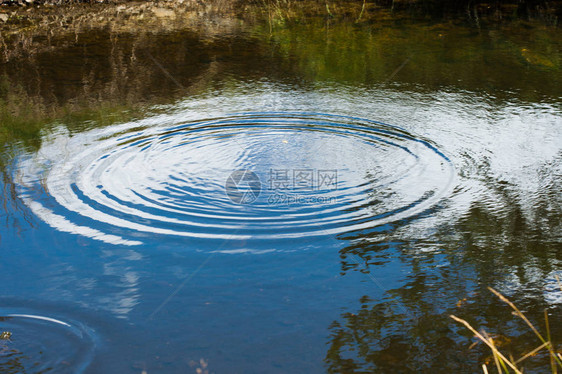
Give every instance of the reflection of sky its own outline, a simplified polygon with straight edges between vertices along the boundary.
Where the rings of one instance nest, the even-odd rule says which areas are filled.
[[[342,86],[336,92],[303,92],[265,84],[253,87],[257,93],[239,96],[236,87],[228,92],[215,93],[211,96],[190,99],[171,107],[166,114],[114,129],[94,130],[90,133],[78,134],[71,137],[62,131],[46,135],[42,148],[35,157],[22,162],[20,173],[32,179],[21,183],[34,182],[33,177],[41,177],[43,169],[34,169],[46,159],[57,160],[72,158],[74,153],[81,151],[90,138],[125,130],[130,126],[161,127],[197,119],[218,117],[224,114],[221,108],[228,108],[228,112],[261,111],[315,111],[363,117],[397,125],[432,142],[451,159],[459,175],[455,192],[446,197],[442,208],[396,229],[391,235],[397,239],[412,239],[418,237],[430,240],[437,227],[461,218],[474,203],[484,204],[486,208],[499,214],[505,214],[505,202],[492,187],[499,181],[507,182],[508,189],[528,217],[533,218],[538,200],[548,195],[553,214],[559,214],[559,204],[549,198],[560,199],[560,194],[552,195],[552,191],[560,191],[561,117],[554,107],[547,104],[521,106],[510,103],[497,103],[493,100],[468,93],[444,92],[430,95],[383,90],[374,91],[348,90]],[[377,160],[369,158],[368,149],[354,148],[356,143],[343,141],[338,149],[327,146],[322,136],[314,138],[317,144],[301,143],[302,139],[288,134],[271,149],[261,151],[266,169],[275,164],[290,168],[304,165],[313,169],[329,168],[336,164],[338,170],[370,169],[369,163]],[[116,261],[104,264],[102,274],[115,280],[103,295],[97,295],[95,303],[118,316],[126,316],[140,304],[142,276],[138,269],[144,261],[123,257]],[[187,162],[197,165],[206,165],[224,171],[237,166],[236,159],[220,154],[221,150],[211,146],[189,154],[189,161],[180,153],[178,159],[160,159],[146,169],[160,179],[166,179],[169,169],[180,168]],[[35,208],[31,203],[30,208],[41,218],[62,231],[79,233],[94,238],[107,234],[92,232],[85,234],[81,228],[62,217],[57,221],[48,207]],[[107,184],[124,185],[131,179],[146,179],[145,175],[136,175],[140,160],[129,160],[135,168],[124,164],[122,179],[106,179]],[[265,253],[248,242],[242,248],[221,248],[228,253]],[[407,196],[409,191],[425,184],[418,185],[398,184],[394,187],[402,189],[398,196]],[[343,181],[354,182],[366,176],[362,174],[341,175]],[[119,244],[130,244],[116,237],[106,236],[107,241]],[[559,300],[558,296],[550,295],[547,300]],[[98,285],[90,279],[86,284]],[[529,271],[533,273],[533,265],[529,264]],[[297,148],[305,150],[295,154]],[[245,146],[242,136],[240,142]]]
[[[98,301],[105,308],[118,317],[123,318],[127,318],[127,316],[140,301],[139,275],[135,265],[136,261],[142,260],[142,256],[134,251],[130,250],[122,257],[118,257],[112,261],[105,262],[103,266],[103,276],[109,278],[116,279],[112,282],[111,287],[118,290],[109,293]],[[115,258],[117,253],[111,253],[109,250],[104,253],[104,257],[109,258]]]
[[[394,134],[395,128],[371,134],[367,129],[378,125],[363,123],[364,129],[343,126],[350,121],[334,117],[286,120],[288,125],[276,124],[268,128],[251,126],[246,119],[232,120],[231,129],[223,123],[220,131],[212,129],[212,124],[194,125],[171,132],[162,133],[170,127],[152,126],[148,124],[183,123],[175,113],[171,119],[159,117],[128,125],[134,128],[151,126],[143,131],[107,138],[109,130],[96,130],[68,138],[61,129],[59,136],[46,140],[37,157],[26,161],[20,169],[27,191],[22,193],[28,205],[49,224],[64,232],[71,232],[114,244],[139,245],[138,240],[104,232],[102,226],[106,224],[136,232],[185,237],[230,239],[235,233],[238,237],[253,238],[259,235],[273,237],[298,238],[309,234],[329,235],[351,229],[365,228],[406,217],[430,207],[446,192],[451,182],[452,170],[445,159],[425,144]],[[301,193],[291,187],[296,183],[295,173],[303,169],[309,170],[317,186],[320,171],[333,171],[337,177],[337,187],[330,192],[331,201],[314,205],[294,204],[288,208],[266,199],[268,193],[275,193],[269,184],[272,172],[285,171],[288,180],[286,192],[297,195]],[[229,202],[222,185],[232,171],[246,168],[256,171],[261,178],[265,197],[243,210]],[[39,191],[44,185],[54,200],[72,216],[78,215],[98,222],[90,230],[84,218],[76,223],[63,217],[65,213],[54,212],[28,196],[30,190]],[[309,126],[311,121],[319,131],[306,130],[302,120]],[[38,173],[46,168],[46,178]],[[341,121],[341,126],[333,127],[335,121]]]

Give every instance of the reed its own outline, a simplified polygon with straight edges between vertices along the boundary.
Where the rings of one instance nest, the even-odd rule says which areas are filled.
[[[547,311],[544,311],[545,327],[545,333],[541,333],[517,307],[512,302],[499,292],[489,287],[488,289],[497,296],[500,300],[508,305],[512,310],[512,314],[516,316],[525,323],[541,343],[534,349],[522,355],[517,360],[510,354],[509,358],[499,350],[492,337],[484,330],[478,331],[465,320],[453,315],[449,315],[455,321],[463,325],[475,335],[475,337],[488,346],[492,353],[492,355],[497,372],[501,374],[507,373],[523,374],[523,369],[521,364],[530,357],[534,356],[542,351],[547,351],[550,362],[550,366],[552,374],[557,374],[562,368],[562,355],[557,352],[552,342]],[[485,374],[490,372],[486,364],[482,364],[482,369]],[[562,283],[558,277],[556,277],[559,286],[562,291]]]

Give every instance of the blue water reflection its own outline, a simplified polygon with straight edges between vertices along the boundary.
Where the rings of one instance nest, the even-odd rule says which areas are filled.
[[[497,98],[487,92],[451,87],[417,87],[411,84],[362,84],[325,82],[317,86],[300,82],[279,83],[278,79],[230,76],[227,71],[222,85],[207,84],[196,94],[185,95],[172,104],[149,106],[139,119],[77,129],[63,122],[43,127],[33,146],[13,140],[4,170],[0,265],[0,329],[14,331],[11,340],[0,342],[0,368],[52,367],[55,372],[122,373],[185,373],[207,365],[212,372],[344,372],[471,371],[485,351],[480,347],[467,359],[470,336],[452,327],[447,315],[459,312],[506,331],[518,332],[498,301],[485,293],[490,285],[516,299],[534,318],[559,307],[562,294],[554,285],[560,270],[562,150],[560,105],[555,99],[530,101],[511,96]],[[22,314],[42,317],[31,328],[17,320]],[[520,333],[513,346],[530,348],[525,335]],[[552,329],[560,331],[560,317],[552,316]],[[63,354],[52,353],[51,341]],[[18,349],[14,356],[4,355],[10,349]],[[245,177],[250,170],[260,180]]]

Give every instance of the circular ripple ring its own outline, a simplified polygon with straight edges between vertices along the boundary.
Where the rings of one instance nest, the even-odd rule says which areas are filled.
[[[375,227],[414,216],[431,208],[449,192],[455,172],[450,161],[436,146],[397,127],[359,118],[312,113],[245,113],[237,115],[162,127],[133,128],[116,134],[90,139],[87,145],[77,143],[63,158],[45,147],[42,174],[29,170],[19,193],[37,215],[63,231],[74,232],[110,242],[126,244],[138,244],[156,235],[216,239],[277,239],[332,235]]]

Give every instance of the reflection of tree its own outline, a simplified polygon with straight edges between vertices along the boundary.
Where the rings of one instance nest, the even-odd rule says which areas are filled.
[[[539,22],[529,30],[529,34],[523,38],[518,30],[520,26],[516,23],[500,28],[486,28],[475,34],[473,27],[452,23],[415,23],[409,19],[401,20],[399,14],[386,18],[380,13],[373,13],[373,21],[359,24],[351,22],[326,21],[320,18],[273,28],[272,37],[287,56],[295,56],[302,75],[320,82],[346,82],[372,85],[386,83],[389,78],[404,84],[422,85],[427,89],[438,90],[442,87],[456,87],[462,80],[462,88],[474,91],[492,89],[497,98],[509,92],[509,100],[516,96],[536,102],[538,94],[546,94],[552,97],[559,97],[560,75],[552,73],[545,69],[560,69],[557,47],[552,49],[553,44],[559,43],[559,32],[554,28],[545,27],[543,22]],[[526,76],[530,79],[513,80],[513,76]],[[491,76],[494,80],[493,88],[489,84]],[[504,68],[497,69],[498,64]]]
[[[104,125],[128,119],[123,113],[134,111],[143,105],[165,101],[194,92],[192,85],[204,80],[209,81],[219,69],[214,62],[216,58],[212,48],[201,43],[197,34],[189,30],[177,30],[174,35],[142,34],[135,35],[117,34],[103,29],[77,35],[76,44],[58,48],[43,54],[39,53],[31,59],[15,59],[4,64],[0,70],[1,79],[0,94],[0,114],[3,120],[0,129],[0,140],[7,141],[23,139],[26,143],[38,138],[39,133],[47,122],[63,118],[66,125],[84,126],[84,123]],[[153,54],[186,89],[180,92],[173,82],[147,56]],[[84,50],[81,44],[88,45]]]
[[[414,319],[396,310],[391,303],[382,303],[371,306],[363,302],[358,313],[343,315],[344,323],[334,322],[330,328],[332,332],[331,343],[326,358],[330,372],[413,372],[422,370],[430,372],[469,372],[470,363],[464,350],[466,339],[459,339],[449,327],[446,319],[433,319],[431,312]]]
[[[479,372],[479,364],[489,359],[488,351],[480,345],[470,348],[471,335],[449,319],[450,314],[460,315],[471,323],[497,335],[498,346],[516,356],[531,351],[539,344],[531,333],[512,316],[509,309],[487,290],[488,286],[496,287],[507,294],[539,328],[544,329],[543,309],[550,310],[550,325],[554,337],[562,335],[562,315],[559,308],[548,304],[544,292],[549,275],[560,270],[556,265],[562,257],[558,237],[561,214],[560,209],[549,209],[549,199],[558,194],[555,183],[531,198],[499,185],[492,194],[496,201],[491,207],[480,201],[472,203],[471,208],[454,224],[444,224],[434,229],[431,238],[417,239],[415,235],[398,227],[362,236],[356,235],[352,244],[341,251],[342,269],[344,274],[353,270],[369,273],[376,267],[398,259],[401,268],[410,269],[401,287],[386,292],[384,301],[372,301],[366,296],[361,299],[357,312],[344,314],[330,326],[331,336],[325,360],[331,372]],[[539,356],[528,360],[526,371],[547,369],[548,361]],[[423,232],[418,218],[412,223]]]

